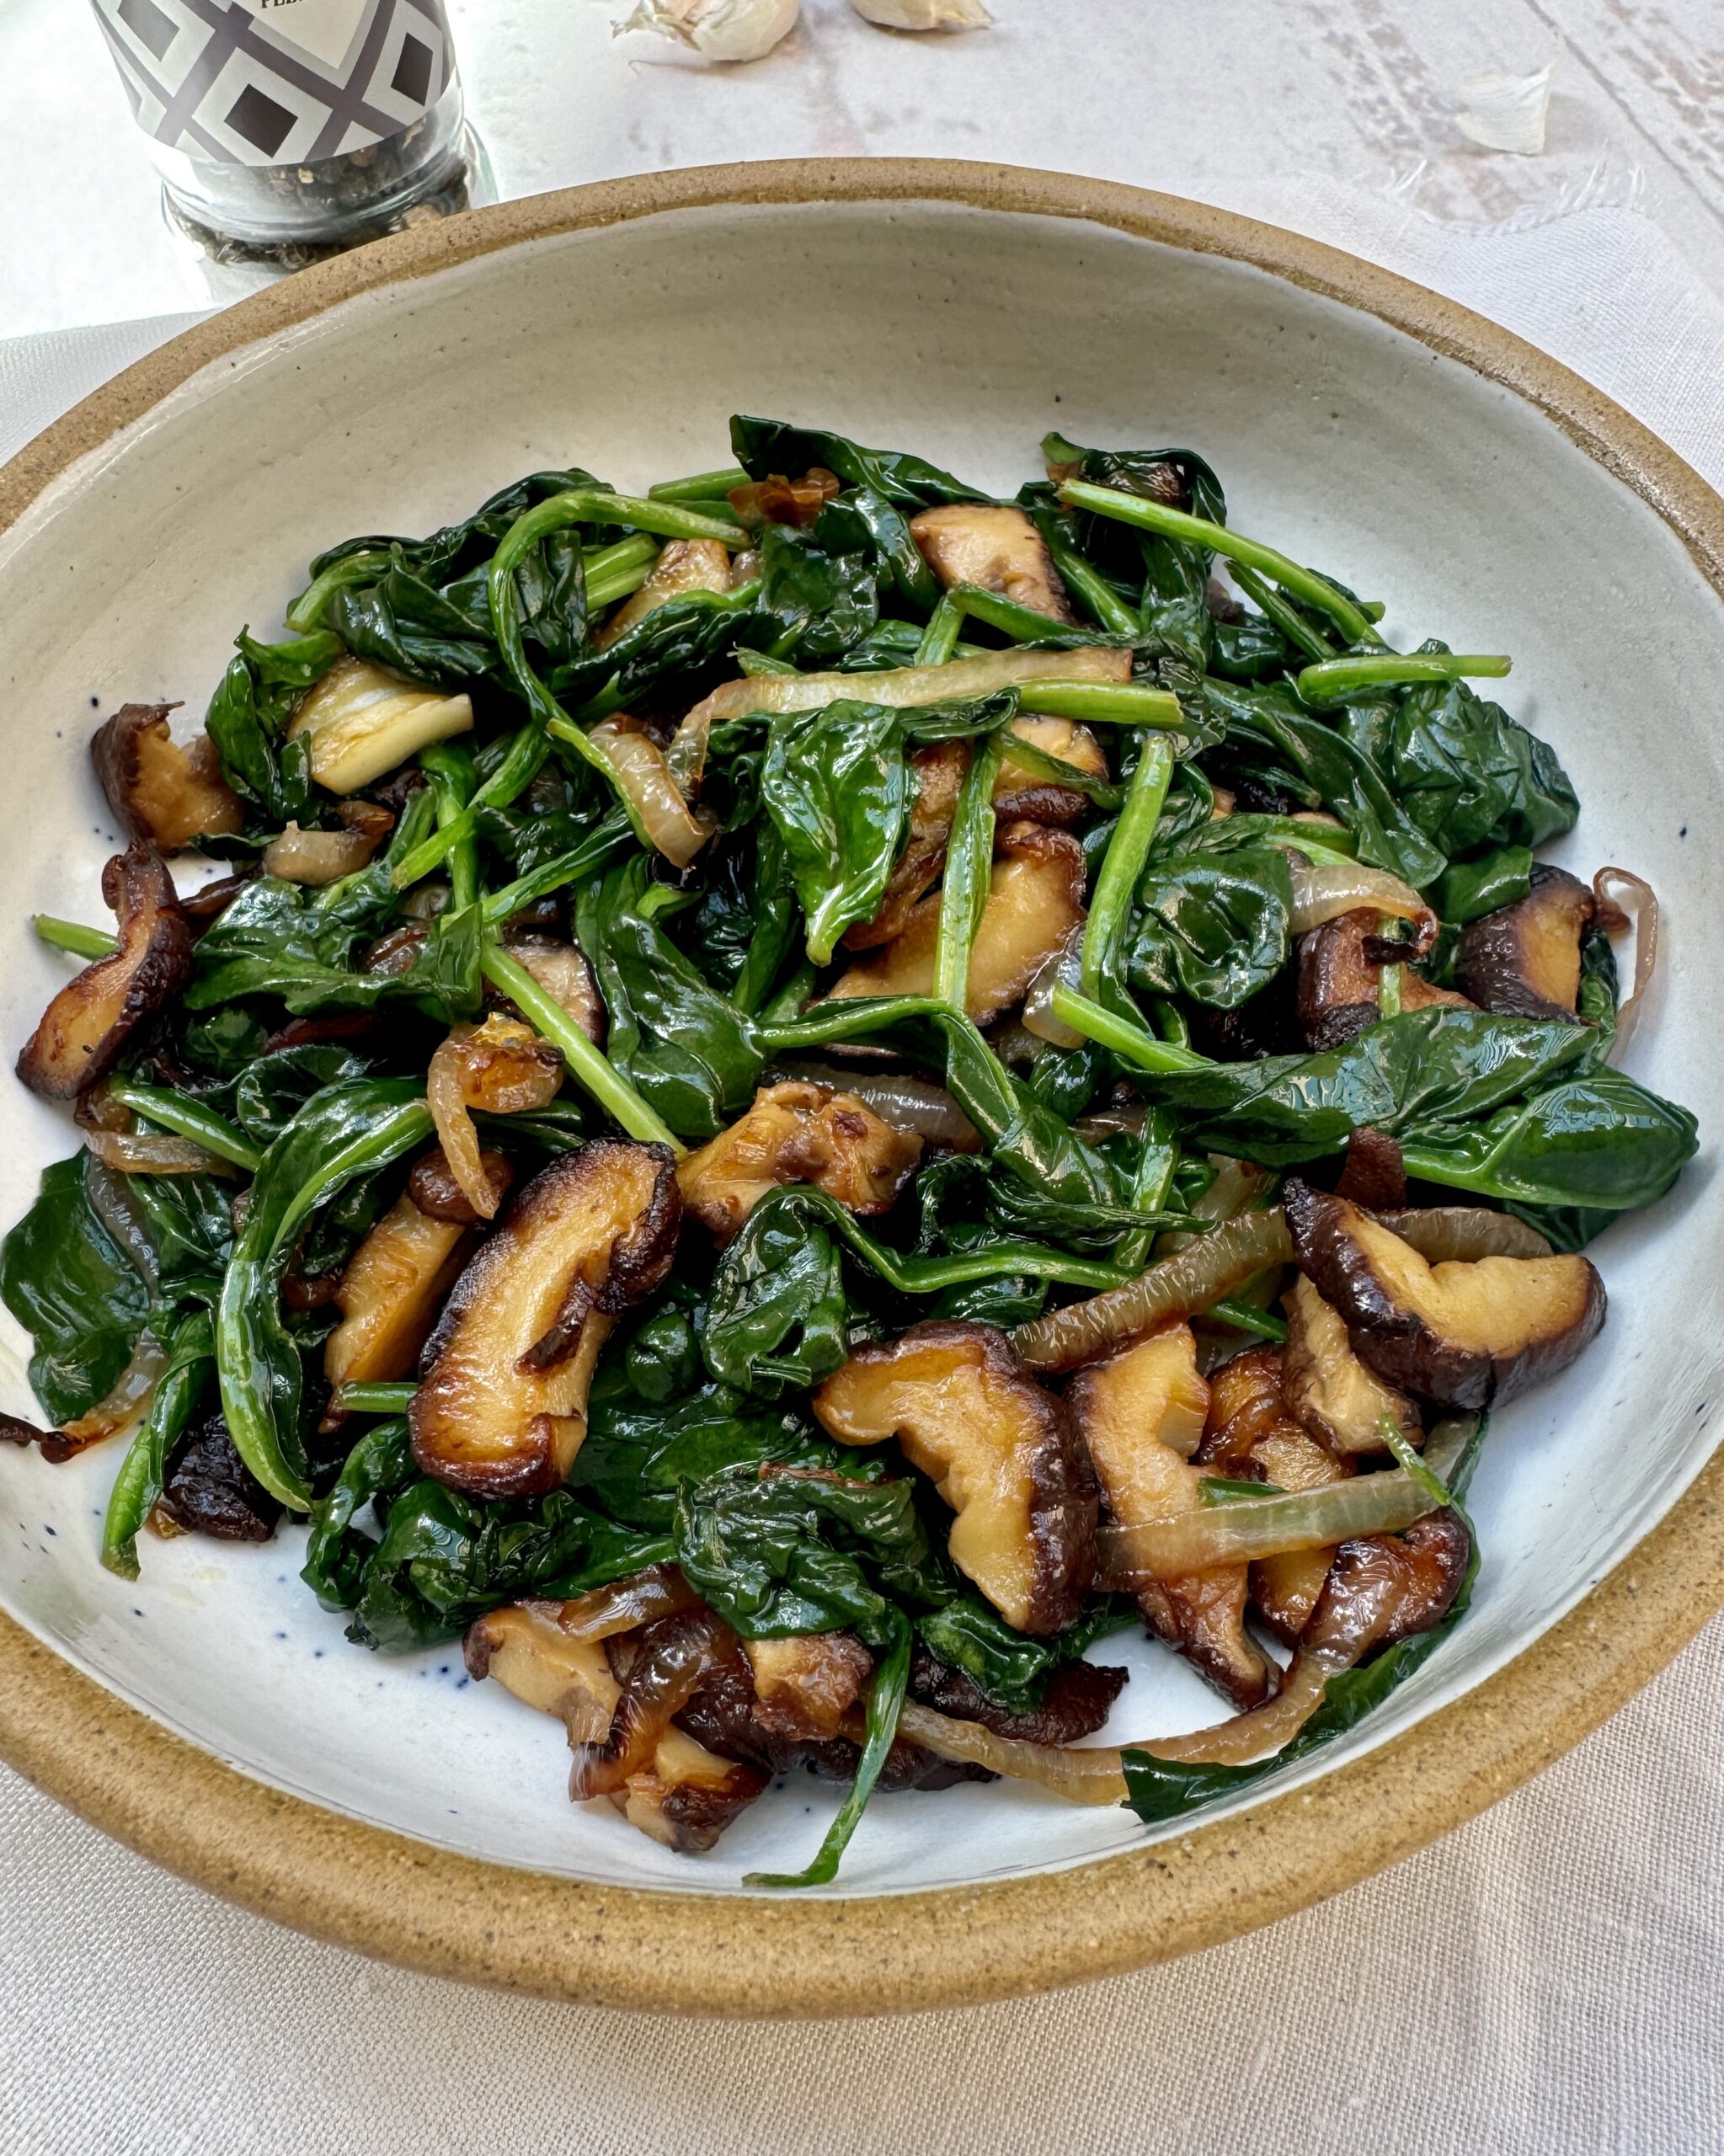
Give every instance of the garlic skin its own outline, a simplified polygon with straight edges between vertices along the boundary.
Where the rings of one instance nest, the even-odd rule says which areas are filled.
[[[1544,150],[1552,69],[1550,64],[1525,77],[1495,72],[1476,75],[1461,85],[1457,125],[1463,135],[1484,147],[1521,155],[1538,155]]]
[[[797,25],[801,0],[639,0],[630,15],[613,24],[613,35],[641,29],[675,40],[717,62],[745,62],[764,57]]]
[[[994,19],[980,0],[851,0],[852,8],[865,19],[878,26],[908,31],[958,31],[990,26]]]

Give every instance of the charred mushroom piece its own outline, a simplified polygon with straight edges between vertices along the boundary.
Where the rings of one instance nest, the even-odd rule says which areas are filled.
[[[572,1749],[606,1743],[624,1690],[611,1672],[602,1641],[571,1636],[557,1621],[557,1604],[528,1604],[490,1612],[470,1627],[464,1646],[467,1670],[476,1680],[493,1676],[525,1704],[563,1721]],[[766,1786],[768,1776],[757,1767],[717,1757],[682,1731],[668,1726],[647,1753],[644,1765],[622,1782],[610,1800],[637,1828],[678,1850],[691,1852],[712,1848],[723,1828]]]
[[[966,1008],[974,1022],[985,1025],[1021,1001],[1036,974],[1085,919],[1086,866],[1081,846],[1070,834],[1028,823],[1015,823],[1000,832],[988,895],[971,951]],[[931,994],[933,987],[942,897],[937,893],[922,899],[911,911],[903,931],[880,953],[848,968],[829,991],[833,999]]]
[[[435,1324],[442,1302],[458,1277],[474,1240],[469,1225],[421,1209],[410,1193],[403,1195],[373,1225],[350,1261],[334,1296],[344,1318],[325,1342],[324,1371],[331,1385],[399,1380],[409,1374]]]
[[[1298,1010],[1309,1047],[1318,1051],[1343,1044],[1380,1018],[1379,991],[1382,963],[1379,910],[1364,906],[1335,917],[1298,938]],[[1401,976],[1401,1009],[1406,1012],[1434,1006],[1473,1008],[1467,997],[1436,986],[1405,963]]]
[[[659,607],[690,592],[725,593],[730,589],[732,573],[730,553],[722,543],[712,540],[672,541],[664,547],[644,583],[616,608],[595,635],[595,648],[604,650]]]
[[[606,1013],[590,967],[583,953],[573,942],[540,935],[513,936],[507,940],[508,952],[599,1048],[604,1045]]]
[[[1436,1626],[1448,1613],[1464,1579],[1472,1549],[1470,1534],[1459,1513],[1447,1508],[1428,1514],[1400,1534],[1356,1538],[1340,1545],[1323,1591],[1300,1640],[1300,1652],[1351,1652],[1354,1665]]]
[[[456,1178],[443,1149],[439,1145],[419,1158],[409,1173],[407,1195],[421,1213],[439,1222],[471,1227],[478,1224],[480,1218]],[[514,1182],[514,1170],[506,1155],[488,1148],[480,1153],[480,1165],[488,1187],[502,1198]]]
[[[841,1442],[868,1445],[895,1436],[910,1461],[931,1477],[955,1515],[947,1545],[953,1561],[1017,1630],[1039,1635],[1055,1633],[1075,1620],[1092,1575],[1097,1500],[1094,1475],[1065,1405],[1033,1383],[1003,1332],[980,1323],[935,1321],[914,1326],[894,1342],[863,1345],[815,1393],[812,1406],[825,1428]]]
[[[1573,1020],[1580,986],[1582,939],[1599,910],[1593,892],[1563,869],[1539,863],[1532,868],[1529,896],[1470,922],[1462,931],[1455,958],[1455,977],[1465,992],[1480,1007],[1496,1012],[1537,1019]]]
[[[854,924],[845,934],[844,947],[851,950],[869,949],[889,943],[904,931],[916,904],[942,874],[958,796],[969,760],[968,745],[960,740],[930,744],[914,751],[908,760],[918,789],[910,813],[908,837],[874,915],[868,922]]]
[[[362,825],[336,830],[302,830],[296,821],[291,821],[264,851],[262,866],[264,874],[309,887],[322,887],[354,873],[366,865],[388,827],[387,820],[382,826]]]
[[[1020,714],[1008,729],[1005,757],[991,796],[994,812],[1001,823],[1020,819],[1046,825],[1069,825],[1081,821],[1089,811],[1089,799],[1081,791],[1046,777],[1013,760],[1010,744],[1013,739],[1102,781],[1108,776],[1107,760],[1098,739],[1088,727],[1065,718]]]
[[[865,1700],[873,1673],[873,1657],[859,1640],[845,1632],[749,1641],[743,1644],[754,1681],[756,1719],[768,1730],[792,1738],[827,1740],[841,1735],[846,1714]]]
[[[1344,1199],[1315,1191],[1294,1177],[1287,1185],[1283,1204],[1299,1267],[1345,1323],[1353,1349],[1378,1376],[1406,1392],[1461,1408],[1479,1409],[1506,1401],[1565,1369],[1582,1353],[1604,1322],[1606,1299],[1602,1281],[1590,1262],[1577,1255],[1524,1258],[1496,1257],[1429,1264],[1412,1246]]]
[[[680,1162],[676,1176],[686,1209],[723,1242],[733,1237],[754,1205],[771,1189],[793,1182],[810,1182],[864,1217],[889,1210],[921,1155],[921,1139],[880,1119],[855,1096],[820,1084],[785,1081],[761,1089],[745,1116]]]
[[[471,699],[465,694],[451,696],[406,681],[368,660],[349,655],[339,659],[302,697],[287,728],[289,739],[308,739],[312,776],[331,793],[347,795],[371,784],[430,744],[471,730],[474,723]]]
[[[108,1074],[139,1028],[184,987],[193,963],[191,933],[162,858],[144,841],[137,841],[103,869],[104,900],[116,915],[119,948],[113,955],[96,961],[60,990],[18,1059],[18,1075],[29,1089],[45,1099],[72,1099]]]
[[[1195,1340],[1188,1326],[1180,1322],[1156,1331],[1125,1352],[1079,1372],[1067,1398],[1092,1460],[1109,1517],[1123,1528],[1199,1508],[1201,1472],[1188,1463],[1203,1436],[1210,1401],[1209,1388],[1198,1371]],[[1186,1659],[1236,1707],[1261,1704],[1275,1689],[1275,1668],[1246,1630],[1249,1568],[1241,1562],[1144,1585],[1138,1591],[1139,1605],[1150,1630]]]
[[[1073,620],[1065,589],[1045,542],[1029,516],[1021,508],[980,504],[951,504],[925,510],[910,520],[910,531],[934,574],[947,588],[966,584],[998,594],[1062,623]]]
[[[147,841],[167,854],[180,851],[200,835],[228,835],[243,828],[243,806],[224,781],[216,745],[205,731],[184,750],[172,740],[167,719],[177,705],[125,704],[96,731],[90,746],[97,776],[113,813],[129,837]]]
[[[223,1416],[218,1412],[180,1438],[168,1460],[158,1508],[175,1529],[227,1540],[264,1543],[272,1539],[283,1507],[255,1480],[237,1451]]]
[[[681,1208],[669,1149],[600,1139],[560,1157],[527,1185],[459,1279],[425,1350],[424,1377],[408,1411],[414,1456],[424,1472],[479,1497],[537,1496],[563,1482],[586,1433],[586,1395],[599,1352],[618,1314],[660,1286],[675,1256]]]
[[[1000,1735],[1038,1744],[1065,1744],[1094,1733],[1102,1726],[1128,1678],[1124,1668],[1075,1661],[1061,1664],[1050,1676],[1040,1705],[1027,1713],[1011,1713],[988,1697],[966,1673],[947,1665],[921,1649],[912,1662],[909,1688],[912,1698],[945,1714],[979,1723]]]
[[[794,481],[782,474],[771,474],[763,480],[746,483],[730,490],[727,499],[731,508],[748,531],[757,532],[767,523],[793,524],[806,528],[814,524],[825,505],[841,491],[841,482],[833,472],[816,465]]]
[[[1281,1351],[1268,1347],[1241,1354],[1213,1375],[1209,1425],[1198,1457],[1220,1476],[1262,1481],[1289,1492],[1321,1488],[1353,1474],[1352,1461],[1337,1457],[1290,1416],[1285,1390],[1285,1361]],[[1250,1596],[1272,1633],[1289,1646],[1297,1640],[1322,1589],[1336,1548],[1332,1545],[1258,1559],[1250,1566]]]
[[[1356,1128],[1349,1135],[1343,1171],[1337,1187],[1337,1194],[1374,1212],[1403,1207],[1406,1201],[1406,1179],[1401,1145],[1390,1134],[1371,1127]]]
[[[1343,1319],[1324,1300],[1310,1281],[1301,1273],[1283,1300],[1289,1328],[1284,1358],[1283,1387],[1288,1406],[1307,1431],[1337,1453],[1373,1454],[1386,1449],[1381,1430],[1385,1418],[1413,1447],[1423,1444],[1422,1429],[1417,1411],[1406,1396],[1387,1385],[1354,1353]]]

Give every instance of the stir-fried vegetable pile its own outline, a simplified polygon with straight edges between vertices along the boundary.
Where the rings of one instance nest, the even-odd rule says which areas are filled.
[[[84,1141],[4,1243],[0,1294],[35,1340],[31,1378],[52,1430],[5,1427],[55,1460],[131,1428],[105,1522],[104,1561],[135,1575],[143,1529],[267,1540],[284,1513],[310,1518],[304,1578],[359,1643],[401,1652],[465,1632],[468,1665],[566,1724],[573,1782],[677,1849],[703,1849],[774,1774],[805,1764],[851,1791],[805,1881],[827,1881],[871,1791],[1001,1772],[1161,1819],[1224,1795],[1348,1726],[1396,1685],[1463,1609],[1477,1555],[1459,1502],[1490,1406],[1571,1364],[1604,1321],[1604,1287],[1581,1247],[1620,1212],[1659,1198],[1696,1146],[1695,1119],[1613,1068],[1656,950],[1652,894],[1616,869],[1588,884],[1534,858],[1578,813],[1556,755],[1469,684],[1509,662],[1384,642],[1381,606],[1228,526],[1220,483],[1197,455],[1043,445],[1049,476],[1001,504],[917,457],[739,417],[731,468],[622,496],[580,470],[533,474],[427,539],[355,538],[320,556],[278,642],[244,632],[194,745],[174,741],[165,707],[125,706],[95,736],[97,772],[132,842],[105,873],[114,933],[40,917],[43,940],[93,963],[58,993],[18,1066],[34,1091],[74,1105]],[[1084,1652],[1124,1625],[1145,1625],[1216,1686],[1233,1716],[1187,1738],[1091,1746],[1124,1679]],[[162,857],[191,846],[233,872],[180,897]],[[1610,938],[1635,926],[1636,991],[1621,1006]]]

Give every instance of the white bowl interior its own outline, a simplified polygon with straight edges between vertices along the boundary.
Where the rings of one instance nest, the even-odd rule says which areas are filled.
[[[1034,472],[1038,438],[1053,424],[1083,442],[1196,446],[1220,470],[1235,524],[1386,600],[1390,631],[1515,654],[1510,706],[1558,747],[1583,796],[1583,823],[1559,857],[1627,864],[1653,878],[1665,905],[1665,963],[1630,1066],[1718,1127],[1721,1085],[1710,1002],[1683,986],[1724,939],[1724,892],[1711,867],[1724,789],[1711,685],[1724,669],[1724,612],[1680,545],[1652,511],[1515,396],[1369,318],[1253,270],[1070,221],[917,203],[691,211],[520,245],[356,299],[211,367],[67,476],[0,545],[0,681],[15,800],[0,862],[0,915],[13,937],[0,1003],[10,1054],[67,969],[24,929],[33,910],[99,919],[98,873],[115,838],[83,750],[96,704],[177,696],[200,712],[242,622],[272,632],[312,553],[352,531],[430,530],[526,470],[581,462],[623,488],[724,462],[733,408],[823,423],[1011,488]],[[115,1692],[247,1773],[335,1808],[472,1854],[603,1881],[739,1891],[743,1872],[809,1854],[836,1798],[810,1781],[770,1793],[702,1860],[673,1858],[606,1810],[566,1804],[562,1732],[492,1686],[468,1686],[456,1645],[401,1661],[354,1648],[298,1582],[299,1534],[264,1549],[146,1540],[140,1583],[105,1575],[94,1553],[115,1447],[58,1468],[0,1447],[0,1605]],[[1612,1315],[1601,1341],[1566,1378],[1498,1417],[1475,1488],[1485,1563],[1468,1621],[1385,1710],[1301,1771],[1324,1773],[1473,1687],[1549,1628],[1669,1508],[1711,1449],[1721,1203],[1704,1156],[1670,1198],[1600,1241]],[[1138,1843],[1145,1831],[1123,1811],[1084,1812],[1000,1784],[876,1801],[835,1891],[864,1895],[1070,1865]],[[1111,1733],[1147,1736],[1215,1719],[1214,1696],[1159,1648],[1104,1643],[1134,1672]],[[23,1212],[43,1165],[73,1149],[70,1124],[9,1083],[0,1090],[0,1220]],[[0,1400],[29,1414],[22,1335],[5,1319]]]

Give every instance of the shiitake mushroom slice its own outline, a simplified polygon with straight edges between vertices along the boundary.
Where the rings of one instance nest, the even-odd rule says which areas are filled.
[[[201,733],[186,750],[172,740],[168,718],[177,704],[127,704],[107,719],[91,739],[91,753],[98,779],[115,818],[130,837],[148,841],[165,853],[179,852],[200,836],[233,834],[243,827],[243,807],[222,777],[219,753],[208,733]]]
[[[826,1192],[862,1217],[888,1211],[921,1155],[921,1139],[883,1121],[853,1094],[817,1083],[787,1080],[761,1089],[745,1115],[680,1162],[676,1176],[686,1209],[723,1242],[732,1239],[755,1204],[774,1188],[790,1182],[806,1182]]]
[[[1467,996],[1485,1010],[1506,1015],[1557,1021],[1574,1019],[1580,990],[1582,939],[1597,916],[1597,902],[1592,889],[1563,869],[1546,864],[1534,865],[1528,896],[1471,921],[1463,930],[1455,956],[1455,979]]]
[[[1595,1267],[1578,1254],[1524,1258],[1500,1257],[1431,1264],[1408,1242],[1347,1201],[1290,1178],[1284,1191],[1284,1208],[1298,1267],[1345,1322],[1353,1348],[1377,1375],[1403,1391],[1460,1408],[1479,1409],[1506,1401],[1569,1366],[1597,1334],[1605,1317],[1605,1291]]]
[[[103,899],[117,916],[119,950],[88,967],[58,992],[18,1058],[17,1075],[33,1092],[51,1100],[72,1100],[109,1073],[138,1030],[186,985],[193,967],[193,937],[164,863],[152,846],[140,839],[107,862],[102,876]]]
[[[862,1446],[896,1438],[910,1462],[929,1476],[955,1515],[947,1543],[953,1561],[1016,1630],[1034,1635],[1053,1634],[1075,1620],[1092,1574],[1098,1494],[1089,1460],[1065,1404],[1032,1381],[1003,1332],[978,1322],[934,1321],[915,1325],[894,1341],[862,1345],[815,1393],[812,1405],[821,1424],[839,1441]]]
[[[910,520],[910,530],[929,566],[944,586],[969,585],[1002,595],[1017,604],[1066,624],[1073,619],[1065,588],[1044,540],[1027,513],[1016,506],[965,503],[944,504],[925,510]]]
[[[424,1375],[408,1410],[414,1456],[424,1472],[478,1497],[542,1495],[563,1481],[586,1433],[586,1396],[598,1353],[620,1313],[659,1288],[675,1257],[682,1209],[669,1149],[606,1139],[589,1143],[555,1161],[529,1183],[462,1273],[424,1352]]]

